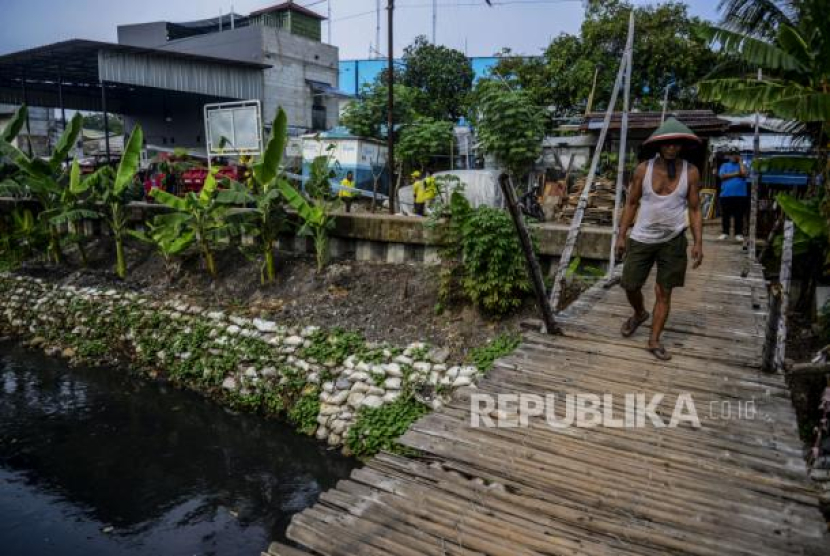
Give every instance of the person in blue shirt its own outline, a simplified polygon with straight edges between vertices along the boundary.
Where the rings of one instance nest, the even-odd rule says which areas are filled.
[[[736,149],[728,154],[729,160],[720,166],[719,173],[721,183],[720,198],[722,222],[722,233],[718,239],[724,240],[730,237],[730,224],[734,220],[735,239],[740,242],[744,241],[743,231],[744,219],[747,209],[748,191],[746,179],[747,172],[740,155]]]

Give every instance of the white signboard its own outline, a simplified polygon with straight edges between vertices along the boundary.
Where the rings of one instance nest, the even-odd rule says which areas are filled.
[[[260,101],[256,100],[208,104],[204,106],[208,161],[210,165],[210,157],[225,155],[252,155],[261,154],[263,150],[263,136]]]

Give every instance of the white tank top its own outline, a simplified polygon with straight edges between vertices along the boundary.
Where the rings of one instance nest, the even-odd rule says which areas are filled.
[[[643,184],[643,189],[637,219],[630,235],[631,239],[643,243],[661,243],[672,239],[682,233],[687,226],[688,210],[688,163],[684,160],[679,182],[674,191],[666,195],[658,195],[654,190],[652,184],[652,177],[654,164],[657,156],[649,161]]]

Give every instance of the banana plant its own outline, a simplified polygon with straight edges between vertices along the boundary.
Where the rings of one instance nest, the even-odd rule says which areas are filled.
[[[77,231],[78,223],[84,220],[98,219],[100,215],[94,208],[88,204],[89,199],[83,197],[90,188],[91,180],[81,180],[79,161],[75,158],[71,167],[68,187],[63,187],[59,192],[58,202],[55,207],[44,211],[39,215],[50,227],[59,228],[65,225],[69,231],[69,235],[66,239],[77,246],[83,266],[87,266],[88,261],[85,247],[86,237]]]
[[[172,209],[173,213],[157,216],[158,225],[171,227],[179,226],[183,234],[193,234],[208,273],[214,279],[217,275],[214,253],[214,247],[220,238],[227,234],[228,228],[227,214],[232,206],[223,198],[219,198],[215,174],[211,173],[206,177],[204,186],[199,193],[189,192],[182,198],[156,188],[151,189],[150,195],[158,202]]]
[[[330,168],[331,154],[318,157],[313,161],[306,189],[310,194],[306,197],[286,180],[278,182],[278,187],[289,204],[297,213],[303,222],[298,235],[311,235],[314,241],[317,269],[317,273],[321,272],[328,260],[328,241],[329,231],[334,227],[334,218],[332,213],[339,203],[336,199],[331,199],[329,180],[335,175]]]
[[[276,275],[275,251],[279,234],[286,229],[287,217],[279,185],[288,181],[281,165],[287,138],[287,117],[283,109],[279,108],[272,126],[272,133],[263,156],[253,166],[252,178],[248,185],[232,182],[229,189],[219,193],[219,197],[223,202],[253,206],[253,210],[239,213],[237,217],[244,229],[259,239],[258,245],[262,255],[261,280],[262,284],[274,282]]]
[[[168,283],[172,282],[176,272],[176,257],[182,253],[195,242],[195,231],[184,229],[185,214],[175,213],[170,215],[157,215],[152,221],[146,223],[147,231],[128,230],[127,232],[133,237],[152,246],[162,258],[164,262],[165,271],[167,275]]]
[[[81,132],[83,119],[77,112],[62,134],[49,160],[29,157],[10,143],[21,129],[26,117],[26,107],[22,106],[4,130],[0,139],[0,155],[7,156],[19,170],[18,175],[4,181],[0,190],[0,194],[12,195],[17,198],[35,198],[44,210],[37,217],[49,230],[49,253],[54,262],[61,264],[64,260],[59,229],[49,221],[60,210],[66,185],[63,165]]]
[[[127,205],[133,198],[134,178],[139,166],[140,153],[143,145],[143,132],[140,126],[136,124],[124,149],[118,168],[114,172],[110,167],[106,166],[100,169],[86,179],[87,187],[92,188],[96,200],[101,208],[101,215],[111,229],[116,244],[116,274],[123,280],[126,276],[126,260],[124,250],[124,240],[127,235]]]

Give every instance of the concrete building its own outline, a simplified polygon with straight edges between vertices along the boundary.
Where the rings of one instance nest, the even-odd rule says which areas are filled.
[[[76,39],[0,56],[0,102],[47,107],[110,112],[123,115],[127,133],[136,122],[142,123],[146,144],[163,147],[205,148],[203,107],[206,103],[257,99],[262,103],[265,126],[272,121],[279,106],[285,108],[293,134],[332,128],[338,123],[338,100],[345,95],[338,90],[338,49],[320,41],[322,16],[287,1],[246,15],[231,14],[211,19],[179,23],[161,21],[119,26],[117,44]]]

